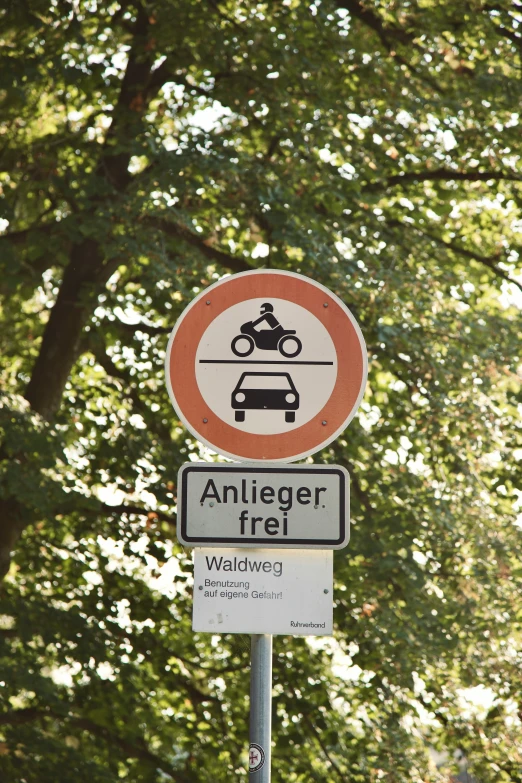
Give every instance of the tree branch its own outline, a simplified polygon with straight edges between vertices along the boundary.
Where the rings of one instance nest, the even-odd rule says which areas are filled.
[[[142,119],[152,97],[156,95],[163,83],[162,78],[167,70],[166,63],[153,71],[155,56],[149,45],[148,39],[150,23],[147,11],[139,4],[133,32],[133,40],[118,97],[113,113],[111,124],[107,132],[96,172],[98,176],[102,175],[119,191],[123,191],[132,179],[127,167],[131,156],[128,148],[115,153],[114,147],[130,135],[135,138],[142,125]]]
[[[182,773],[172,767],[169,763],[150,751],[143,738],[128,740],[89,719],[73,715],[62,715],[52,710],[35,708],[26,708],[0,713],[0,725],[21,725],[40,720],[51,719],[66,723],[88,732],[104,740],[107,744],[117,746],[129,758],[135,758],[149,763],[166,774],[177,783],[190,783],[189,779]]]
[[[16,638],[20,635],[19,634],[18,630],[15,628],[12,628],[8,629],[0,629],[0,638],[8,639],[9,638]]]
[[[400,43],[410,48],[414,47],[420,49],[419,45],[415,43],[415,36],[398,25],[385,25],[379,15],[358,0],[337,0],[336,4],[338,8],[348,10],[351,16],[357,19],[376,33],[390,56],[406,68],[416,77],[438,92],[442,92],[442,88],[430,77],[422,73],[413,65],[395,50],[395,44]]]
[[[17,709],[2,713],[0,713],[0,725],[22,725],[50,716],[48,711],[36,708],[25,708],[23,709]]]
[[[225,268],[233,272],[239,272],[251,270],[253,267],[248,264],[241,258],[232,256],[222,251],[208,243],[205,239],[190,231],[187,227],[169,220],[153,216],[146,216],[141,219],[141,223],[162,232],[168,236],[180,239],[197,248],[203,255],[212,260],[217,262]]]
[[[149,763],[166,774],[173,780],[179,783],[190,783],[190,780],[183,774],[172,767],[169,763],[150,751],[143,738],[128,740],[112,732],[88,719],[74,717],[69,721],[75,726],[103,739],[108,745],[115,745],[123,751],[127,757],[140,759]]]
[[[522,174],[494,171],[460,171],[444,168],[410,172],[406,172],[391,176],[384,180],[371,182],[364,186],[363,190],[373,192],[384,188],[407,183],[418,183],[426,181],[484,181],[493,180],[500,181],[504,180],[509,181],[522,182]]]
[[[374,509],[371,504],[369,496],[367,492],[363,490],[359,482],[357,469],[351,461],[345,458],[345,463],[350,472],[350,481],[361,504],[371,519],[374,513]]]
[[[501,13],[509,10],[496,4],[485,4],[484,9],[489,12],[498,12],[499,16],[494,16],[490,13],[489,18],[496,31],[500,33],[504,37],[508,38],[517,48],[520,54],[522,54],[522,37],[516,33],[514,29],[506,27],[503,20],[501,22],[500,15]],[[507,15],[511,23],[514,22],[517,27],[519,23],[517,19],[513,17],[508,13]],[[513,3],[514,7],[520,10],[520,5]]]
[[[392,223],[404,229],[410,228],[418,233],[433,241],[458,254],[475,261],[485,266],[495,273],[495,275],[515,286],[522,291],[522,284],[499,267],[496,262],[498,261],[500,255],[488,256],[484,256],[474,251],[468,249],[452,241],[448,241],[437,235],[420,228],[415,225],[407,224],[399,220],[396,220]]]
[[[11,497],[9,498],[0,498],[0,581],[9,572],[11,560],[11,554],[14,549],[23,530],[31,520],[31,515],[27,514],[25,510],[16,498]]]
[[[37,232],[43,234],[47,234],[56,228],[56,222],[50,222],[30,225],[27,228],[0,234],[0,241],[6,241],[11,243],[16,246],[23,245],[27,239],[28,235],[33,232]]]
[[[339,780],[343,783],[346,779],[342,772],[336,763],[332,758],[326,746],[321,737],[321,735],[310,718],[305,709],[302,714],[303,720],[307,725],[309,727],[326,759],[337,776]],[[292,691],[295,703],[299,703],[299,699],[294,689],[290,687],[291,692]]]
[[[146,334],[154,336],[157,335],[170,334],[173,328],[172,324],[168,326],[154,325],[148,324],[141,322],[129,324],[117,319],[116,323],[118,328],[125,332],[134,336],[137,332],[142,332]]]
[[[160,511],[154,511],[135,505],[129,505],[125,504],[113,505],[103,503],[100,508],[109,516],[116,514],[128,514],[146,516],[150,518],[154,518],[166,522],[175,527],[176,525],[176,519],[170,515]]]
[[[397,26],[385,26],[380,17],[372,10],[362,3],[357,0],[337,0],[336,4],[338,8],[348,10],[351,16],[356,18],[372,30],[377,33],[381,41],[389,52],[393,49],[390,39],[406,45],[411,45],[414,41],[414,36],[402,28]]]

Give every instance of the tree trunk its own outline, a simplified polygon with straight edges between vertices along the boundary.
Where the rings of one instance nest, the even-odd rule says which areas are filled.
[[[9,498],[5,499],[0,499],[0,582],[9,571],[11,554],[23,530],[29,522],[27,518],[27,513],[14,498]]]
[[[59,408],[63,392],[72,367],[78,357],[83,329],[92,312],[100,292],[112,273],[113,265],[103,263],[100,248],[97,242],[91,239],[87,239],[72,247],[70,264],[65,269],[63,280],[54,306],[44,333],[39,354],[35,362],[31,378],[26,390],[25,396],[33,409],[47,419],[52,419]]]

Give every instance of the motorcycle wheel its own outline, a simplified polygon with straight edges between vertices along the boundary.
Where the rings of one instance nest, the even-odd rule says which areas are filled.
[[[254,341],[249,335],[242,334],[237,336],[232,340],[231,347],[233,353],[237,356],[241,357],[245,357],[249,355],[253,352],[255,346]],[[241,347],[241,341],[246,341],[246,346]],[[239,342],[239,348],[237,347]]]
[[[278,344],[278,349],[281,354],[287,358],[293,358],[297,356],[301,352],[302,348],[302,344],[300,340],[296,337],[292,335],[288,335],[281,338]],[[291,343],[294,343],[293,350],[292,349]]]

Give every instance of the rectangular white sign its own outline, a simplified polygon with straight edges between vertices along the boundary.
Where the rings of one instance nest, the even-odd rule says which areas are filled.
[[[256,464],[235,465],[200,463],[186,463],[180,470],[178,480],[178,539],[184,546],[213,546],[338,549],[347,545],[349,538],[349,475],[343,467],[335,465],[268,466]]]
[[[275,634],[303,635],[331,635],[333,622],[333,552],[329,550],[294,550],[210,548],[196,548],[194,555],[194,583],[193,630],[214,633]]]

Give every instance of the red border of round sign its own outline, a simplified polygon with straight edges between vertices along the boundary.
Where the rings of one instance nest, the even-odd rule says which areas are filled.
[[[165,364],[168,392],[181,420],[197,439],[224,456],[243,461],[291,462],[306,457],[324,447],[341,433],[355,414],[364,393],[367,374],[367,358],[365,342],[357,322],[342,301],[325,287],[299,274],[275,270],[257,270],[237,274],[220,280],[200,293],[183,312],[171,333],[167,349]],[[241,301],[259,297],[287,299],[309,309],[328,330],[336,348],[338,363],[337,377],[333,392],[323,409],[307,423],[286,433],[263,435],[244,432],[221,420],[209,407],[200,393],[195,374],[195,356],[200,340],[210,323],[225,310]]]

